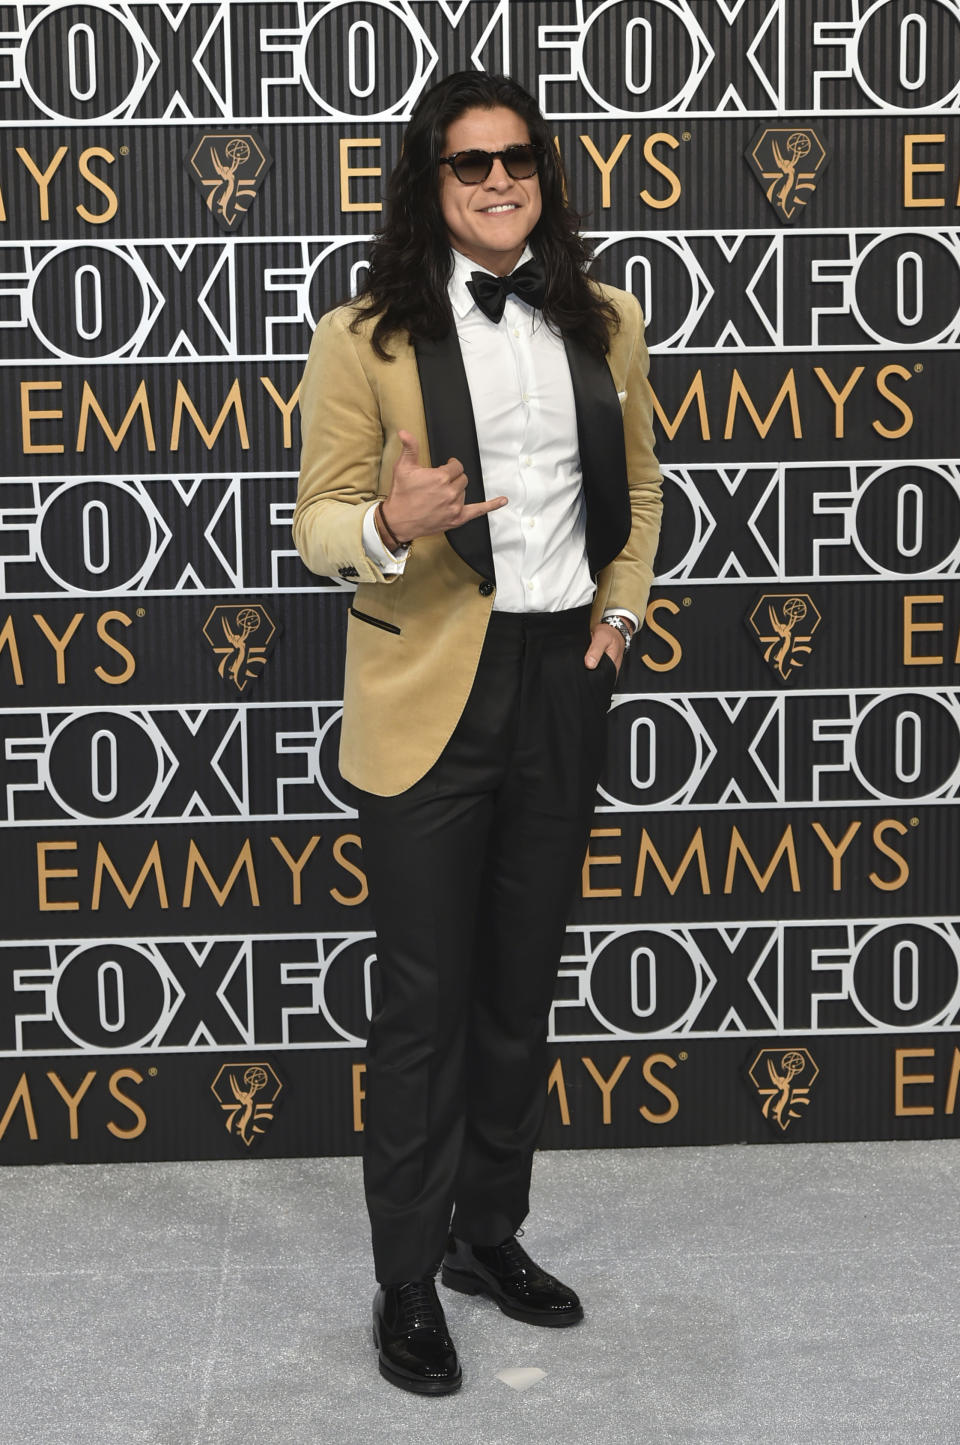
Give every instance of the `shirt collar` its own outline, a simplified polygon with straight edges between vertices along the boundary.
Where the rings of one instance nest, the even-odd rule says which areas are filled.
[[[452,275],[448,284],[448,295],[456,318],[461,321],[476,305],[473,297],[466,287],[474,271],[488,271],[453,248],[451,252],[453,258],[454,266]],[[532,259],[533,253],[528,243],[517,262],[517,267]]]

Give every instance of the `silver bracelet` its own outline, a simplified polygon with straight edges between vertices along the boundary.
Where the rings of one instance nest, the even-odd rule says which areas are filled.
[[[624,640],[625,652],[629,650],[632,643],[633,633],[627,621],[622,617],[615,615],[602,617],[602,621],[613,628],[618,631]]]

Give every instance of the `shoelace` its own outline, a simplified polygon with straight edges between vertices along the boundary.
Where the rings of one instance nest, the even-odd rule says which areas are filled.
[[[431,1281],[415,1281],[404,1285],[398,1290],[398,1301],[400,1316],[399,1323],[401,1330],[406,1331],[421,1328],[440,1328],[434,1292]]]
[[[499,1247],[499,1251],[502,1261],[508,1268],[529,1271],[531,1267],[532,1262],[518,1241],[517,1237],[511,1237],[503,1242]],[[523,1232],[518,1229],[517,1235]]]

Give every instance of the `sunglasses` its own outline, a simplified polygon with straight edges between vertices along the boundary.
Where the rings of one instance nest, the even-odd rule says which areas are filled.
[[[500,151],[492,152],[481,150],[465,150],[440,158],[440,163],[449,165],[458,181],[465,185],[477,185],[486,180],[490,174],[495,160],[500,159],[509,177],[513,179],[531,178],[537,172],[543,149],[538,143],[514,144]]]

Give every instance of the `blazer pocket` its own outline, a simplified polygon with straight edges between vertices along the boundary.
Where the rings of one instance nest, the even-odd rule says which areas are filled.
[[[401,628],[393,624],[359,610],[352,606],[348,609],[351,616],[357,619],[388,632],[397,635],[401,635]]]

